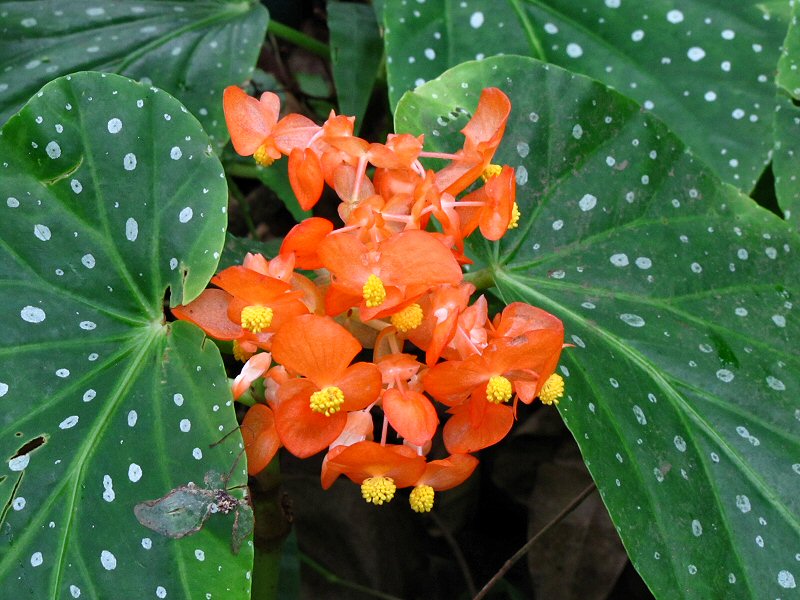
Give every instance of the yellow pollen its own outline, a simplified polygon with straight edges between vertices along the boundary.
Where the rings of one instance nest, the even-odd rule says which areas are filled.
[[[383,283],[380,278],[373,274],[371,274],[366,281],[362,289],[362,294],[367,307],[372,308],[379,306],[383,303],[386,297],[386,291]]]
[[[242,309],[240,318],[242,328],[253,333],[260,333],[270,326],[273,318],[273,311],[271,308],[259,305],[251,305]]]
[[[310,397],[310,407],[312,411],[329,416],[339,411],[344,401],[344,395],[342,390],[335,386],[329,386],[313,393]]]
[[[232,346],[233,354],[235,359],[241,362],[246,362],[253,354],[252,352],[248,352],[244,351],[238,341],[234,339]]]
[[[495,164],[489,164],[484,170],[481,176],[484,182],[488,181],[490,179],[499,175],[502,171],[502,166]]]
[[[563,396],[565,388],[564,380],[560,375],[553,373],[546,381],[540,392],[539,397],[541,402],[546,405],[557,404],[559,403],[559,398]]]
[[[395,314],[391,316],[391,324],[401,333],[405,333],[410,330],[417,328],[421,324],[423,317],[423,312],[421,306],[418,304],[414,303]]]
[[[361,489],[362,497],[369,503],[380,505],[387,503],[393,498],[396,490],[395,484],[392,478],[381,476],[376,476],[365,479],[361,485]]]
[[[411,509],[418,513],[430,512],[434,503],[434,489],[428,485],[423,485],[419,486],[416,486],[412,491],[409,498]]]
[[[265,167],[269,167],[275,160],[268,154],[267,149],[267,145],[263,143],[256,151],[253,156],[256,163],[260,165]]]
[[[495,375],[490,378],[486,390],[487,401],[497,404],[509,401],[512,397],[513,389],[511,382],[506,378],[499,375]]]
[[[508,229],[513,229],[519,227],[519,222],[521,215],[517,202],[513,202],[511,219],[508,226]]]

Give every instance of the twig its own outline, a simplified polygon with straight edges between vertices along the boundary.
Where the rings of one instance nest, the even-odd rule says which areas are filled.
[[[491,588],[504,577],[504,576],[517,561],[528,553],[536,542],[547,532],[565,518],[583,502],[596,488],[594,481],[577,496],[555,517],[521,547],[515,554],[511,556],[491,579],[486,584],[472,600],[480,600],[486,597]]]
[[[477,591],[474,580],[464,555],[457,541],[449,530],[444,524],[436,513],[432,511],[430,515],[438,528],[442,533],[446,541],[450,547],[462,572],[470,596],[475,596]]]

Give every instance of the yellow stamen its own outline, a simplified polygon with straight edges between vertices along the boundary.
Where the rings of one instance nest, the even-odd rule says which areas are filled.
[[[401,333],[405,333],[410,330],[417,328],[421,324],[423,317],[423,312],[421,306],[418,304],[414,303],[395,314],[391,316],[391,324]]]
[[[253,333],[260,333],[270,327],[273,317],[273,311],[271,308],[259,305],[251,305],[242,309],[240,318],[242,328]]]
[[[367,307],[372,308],[379,306],[383,303],[386,297],[386,291],[383,283],[380,278],[373,274],[371,274],[366,281],[362,289],[362,294]]]
[[[267,150],[267,145],[263,143],[256,151],[253,156],[256,163],[260,165],[265,167],[269,167],[273,163],[275,159],[270,156]]]
[[[241,346],[237,340],[234,340],[232,346],[233,354],[235,359],[241,362],[246,362],[254,353],[243,350]]]
[[[416,486],[412,491],[409,498],[411,509],[418,513],[430,512],[434,503],[434,489],[428,485],[423,485],[419,486]]]
[[[511,219],[508,226],[508,229],[513,229],[519,227],[519,222],[521,215],[517,202],[513,202]]]
[[[559,403],[559,398],[564,395],[565,386],[563,378],[560,375],[553,373],[546,381],[540,392],[539,397],[541,402],[546,405],[557,404]]]
[[[490,179],[499,175],[502,171],[502,166],[495,164],[489,164],[484,170],[481,176],[484,182],[488,181]]]
[[[326,416],[330,416],[339,411],[344,401],[344,395],[342,390],[335,386],[329,386],[313,393],[310,397],[310,407],[312,411],[324,414]]]
[[[369,503],[380,505],[387,503],[394,497],[396,487],[392,478],[381,476],[376,476],[365,479],[361,485],[361,489],[362,497]]]
[[[497,404],[509,401],[512,397],[513,389],[511,382],[506,378],[499,375],[495,375],[490,378],[486,390],[486,395],[487,401]]]

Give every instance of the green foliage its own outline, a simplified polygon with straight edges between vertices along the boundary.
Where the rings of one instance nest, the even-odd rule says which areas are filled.
[[[739,598],[776,597],[793,592],[799,574],[796,560],[800,507],[796,492],[800,468],[800,415],[796,400],[800,368],[797,343],[800,327],[792,315],[800,269],[794,255],[800,241],[785,224],[721,181],[657,119],[630,100],[596,82],[528,58],[500,57],[461,65],[406,96],[399,103],[395,119],[398,131],[421,132],[441,151],[454,151],[463,141],[458,131],[475,108],[481,88],[497,85],[511,97],[513,111],[496,161],[516,166],[522,225],[499,243],[473,242],[470,255],[493,274],[499,294],[506,303],[519,300],[543,307],[564,319],[569,344],[561,361],[568,392],[559,409],[578,442],[634,564],[658,598]]]
[[[247,544],[238,557],[231,553],[232,516],[213,520],[194,535],[177,541],[156,535],[137,522],[133,507],[190,481],[202,481],[206,471],[228,472],[240,456],[241,443],[227,381],[218,351],[197,328],[185,323],[164,323],[164,296],[168,287],[171,305],[188,302],[200,293],[215,270],[225,235],[227,194],[222,169],[199,122],[166,92],[114,75],[83,73],[60,78],[46,85],[0,132],[0,294],[3,298],[0,384],[3,418],[0,428],[2,527],[0,531],[0,577],[4,596],[11,598],[62,598],[201,597],[248,598],[252,548]],[[244,458],[232,474],[231,487],[245,482]]]
[[[228,140],[221,103],[222,90],[227,85],[240,84],[250,77],[267,28],[268,14],[259,2],[228,0],[151,0],[147,2],[97,2],[93,0],[38,0],[23,2],[0,0],[0,124],[4,123],[39,88],[59,75],[84,70],[97,70],[117,73],[155,85],[172,93],[200,119],[212,140],[219,146]]]
[[[800,171],[800,111],[797,106],[800,101],[800,28],[797,21],[800,16],[800,4],[794,2],[792,18],[778,65],[776,80],[778,87],[778,104],[773,122],[775,142],[773,157],[773,169],[775,177],[775,186],[777,198],[787,220],[794,225],[795,229],[800,231],[800,185],[797,178]]]
[[[333,74],[339,100],[339,109],[341,114],[355,116],[356,135],[361,125],[378,73],[383,58],[383,44],[378,27],[374,8],[369,5],[332,1],[327,4]]]
[[[588,75],[624,93],[655,113],[726,181],[750,191],[766,165],[772,144],[771,120],[775,105],[772,77],[786,27],[786,3],[763,3],[756,0],[699,2],[688,0],[657,2],[650,0],[599,0],[589,3],[566,0],[514,0],[509,2],[430,0],[422,4],[415,2],[389,2],[385,9],[388,78],[393,107],[404,92],[464,61],[502,53],[531,56]]]

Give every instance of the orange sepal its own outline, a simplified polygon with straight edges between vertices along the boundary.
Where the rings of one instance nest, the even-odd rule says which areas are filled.
[[[268,353],[258,353],[247,360],[240,373],[235,379],[232,388],[233,398],[237,399],[248,390],[251,384],[268,370],[271,364],[271,355]]]
[[[274,412],[267,406],[263,404],[254,404],[247,412],[241,426],[241,431],[248,463],[248,475],[255,475],[264,469],[276,454],[281,445],[275,426]]]

